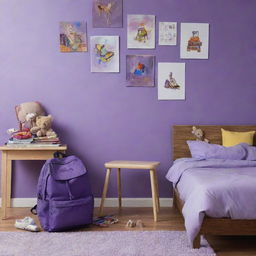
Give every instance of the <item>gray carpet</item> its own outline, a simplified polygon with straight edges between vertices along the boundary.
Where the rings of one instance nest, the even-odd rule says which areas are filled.
[[[26,232],[0,232],[0,256],[211,256],[215,255],[212,249],[204,239],[203,242],[204,246],[199,249],[193,249],[189,248],[186,233],[179,231],[93,231],[85,231],[83,232],[49,233],[45,232],[36,233]]]

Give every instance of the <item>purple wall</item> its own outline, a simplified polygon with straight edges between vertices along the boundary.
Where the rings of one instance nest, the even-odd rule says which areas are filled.
[[[92,29],[91,0],[0,0],[0,80],[1,84],[0,99],[0,122],[1,126],[0,141],[2,145],[7,140],[6,129],[17,125],[14,112],[14,106],[19,103],[35,100],[42,102],[46,108],[55,118],[54,126],[64,142],[69,145],[69,151],[81,157],[89,170],[95,195],[100,196],[104,180],[104,162],[116,159],[139,160],[157,160],[161,162],[158,174],[161,197],[170,197],[170,185],[164,177],[171,162],[171,126],[175,124],[255,124],[256,75],[256,33],[255,0],[151,0],[124,0],[124,28],[108,29]],[[196,22],[210,23],[210,37],[209,60],[179,60],[179,46],[157,46],[155,50],[126,50],[126,14],[156,14],[157,26],[159,21]],[[125,87],[125,55],[136,54],[156,54],[156,62],[186,62],[186,101],[157,101],[157,88],[133,88]],[[59,53],[59,21],[77,21],[86,19],[88,35],[120,35],[120,74],[90,73],[90,53]],[[16,162],[14,172],[13,197],[34,197],[37,179],[42,163]],[[123,175],[123,196],[128,197],[150,197],[149,174],[143,171],[126,171]],[[116,197],[116,178],[112,176],[109,196]]]

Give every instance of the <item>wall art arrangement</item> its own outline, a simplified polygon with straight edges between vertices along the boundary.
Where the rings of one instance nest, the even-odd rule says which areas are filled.
[[[153,15],[128,15],[127,22],[127,47],[130,48],[155,49],[155,16]]]
[[[92,36],[90,39],[90,44],[91,64],[91,72],[119,72],[119,36]]]
[[[93,0],[92,9],[92,13],[93,27],[96,28],[113,28],[122,27],[123,25],[123,0]]]
[[[127,55],[126,58],[126,76],[127,86],[132,86],[136,87],[141,86],[148,86],[146,87],[154,86],[155,84],[154,73],[155,75],[154,68],[154,59],[155,57],[151,55]]]
[[[86,23],[84,22],[60,22],[59,28],[60,30],[60,51],[63,52],[83,52],[87,51],[87,44],[86,27]]]
[[[170,63],[165,62],[161,63],[158,63],[158,100],[185,100],[185,63]]]
[[[209,31],[209,24],[205,23],[181,23],[181,32],[180,53],[180,57],[186,59],[208,59],[208,53]]]
[[[159,22],[159,45],[176,45],[177,43],[177,22]]]
[[[90,36],[90,43],[91,72],[111,72],[118,73],[120,69],[119,46],[119,36]],[[180,59],[208,59],[209,37],[209,23],[180,23]],[[185,63],[158,62],[158,100],[185,100]],[[155,49],[156,19],[156,15],[139,14],[127,14],[127,49]],[[155,86],[155,56],[151,55],[129,54],[126,57],[126,86],[133,87],[151,87]],[[92,23],[94,28],[119,28],[123,27],[123,0],[92,0]],[[86,22],[60,22],[59,28],[60,32],[60,52],[86,52],[88,47],[87,43]],[[177,22],[159,21],[159,31],[158,46],[173,46],[177,45]]]

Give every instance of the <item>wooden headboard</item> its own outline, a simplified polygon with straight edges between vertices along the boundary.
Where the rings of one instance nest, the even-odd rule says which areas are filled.
[[[186,142],[188,140],[195,140],[195,136],[191,133],[193,125],[174,125],[172,131],[173,149],[172,147],[173,153],[173,160],[184,157],[191,157],[191,155],[188,146]],[[256,126],[252,125],[222,125],[224,126],[218,125],[194,125],[198,128],[202,129],[204,133],[206,138],[213,144],[222,144],[221,129],[222,128],[226,130],[233,131],[241,132],[250,131],[256,131]],[[256,145],[256,136],[254,136],[254,145]]]

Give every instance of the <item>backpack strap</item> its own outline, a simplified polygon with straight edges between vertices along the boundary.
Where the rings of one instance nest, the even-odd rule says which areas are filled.
[[[56,151],[54,154],[54,158],[63,158],[68,156],[66,154],[59,151]]]
[[[37,204],[31,208],[30,211],[33,215],[37,215]]]

